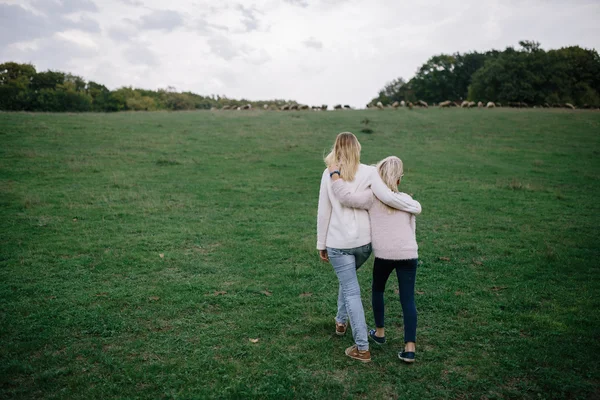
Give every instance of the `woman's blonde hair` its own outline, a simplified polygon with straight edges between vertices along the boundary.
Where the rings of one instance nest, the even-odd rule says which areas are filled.
[[[328,167],[333,164],[337,164],[339,168],[341,178],[348,181],[354,180],[357,171],[360,163],[360,156],[361,146],[355,135],[349,132],[342,132],[337,135],[334,145],[330,153],[324,159],[325,163]]]
[[[377,165],[377,170],[384,183],[394,192],[398,192],[398,181],[402,179],[403,173],[403,163],[398,157],[390,156],[380,161]]]

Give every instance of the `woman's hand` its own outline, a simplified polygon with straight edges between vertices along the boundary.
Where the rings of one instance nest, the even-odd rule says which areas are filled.
[[[319,250],[319,256],[321,260],[325,262],[329,262],[328,253],[327,255],[327,250]]]

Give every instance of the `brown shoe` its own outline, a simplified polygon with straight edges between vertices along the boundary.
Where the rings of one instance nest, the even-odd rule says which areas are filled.
[[[342,324],[336,321],[336,333],[337,335],[342,336],[346,334],[348,324],[347,322]]]
[[[364,362],[370,362],[371,360],[370,350],[363,350],[362,351],[357,348],[357,345],[353,345],[345,350],[345,354],[350,357],[357,360]]]

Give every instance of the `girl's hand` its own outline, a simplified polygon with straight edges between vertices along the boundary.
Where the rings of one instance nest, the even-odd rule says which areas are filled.
[[[332,164],[328,167],[329,173],[331,173],[337,170],[339,171],[339,166],[336,164]]]

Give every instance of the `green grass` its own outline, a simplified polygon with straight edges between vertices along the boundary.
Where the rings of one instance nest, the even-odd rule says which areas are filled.
[[[314,112],[216,112],[76,114],[0,113],[0,397],[41,399],[212,398],[480,398],[598,398],[600,394],[600,262],[600,113],[545,110],[430,110]],[[424,212],[417,219],[420,265],[417,276],[418,339],[417,363],[403,366],[395,355],[402,345],[401,309],[391,279],[386,292],[388,345],[372,348],[373,362],[365,365],[348,359],[342,351],[352,343],[351,334],[339,339],[333,332],[338,282],[331,267],[318,260],[316,249],[316,208],[323,157],[338,132],[354,131],[363,145],[362,162],[373,163],[393,153],[403,159],[406,173],[401,188],[420,201]],[[368,323],[372,324],[370,305],[371,259],[359,274]],[[362,133],[365,117],[372,133]]]

